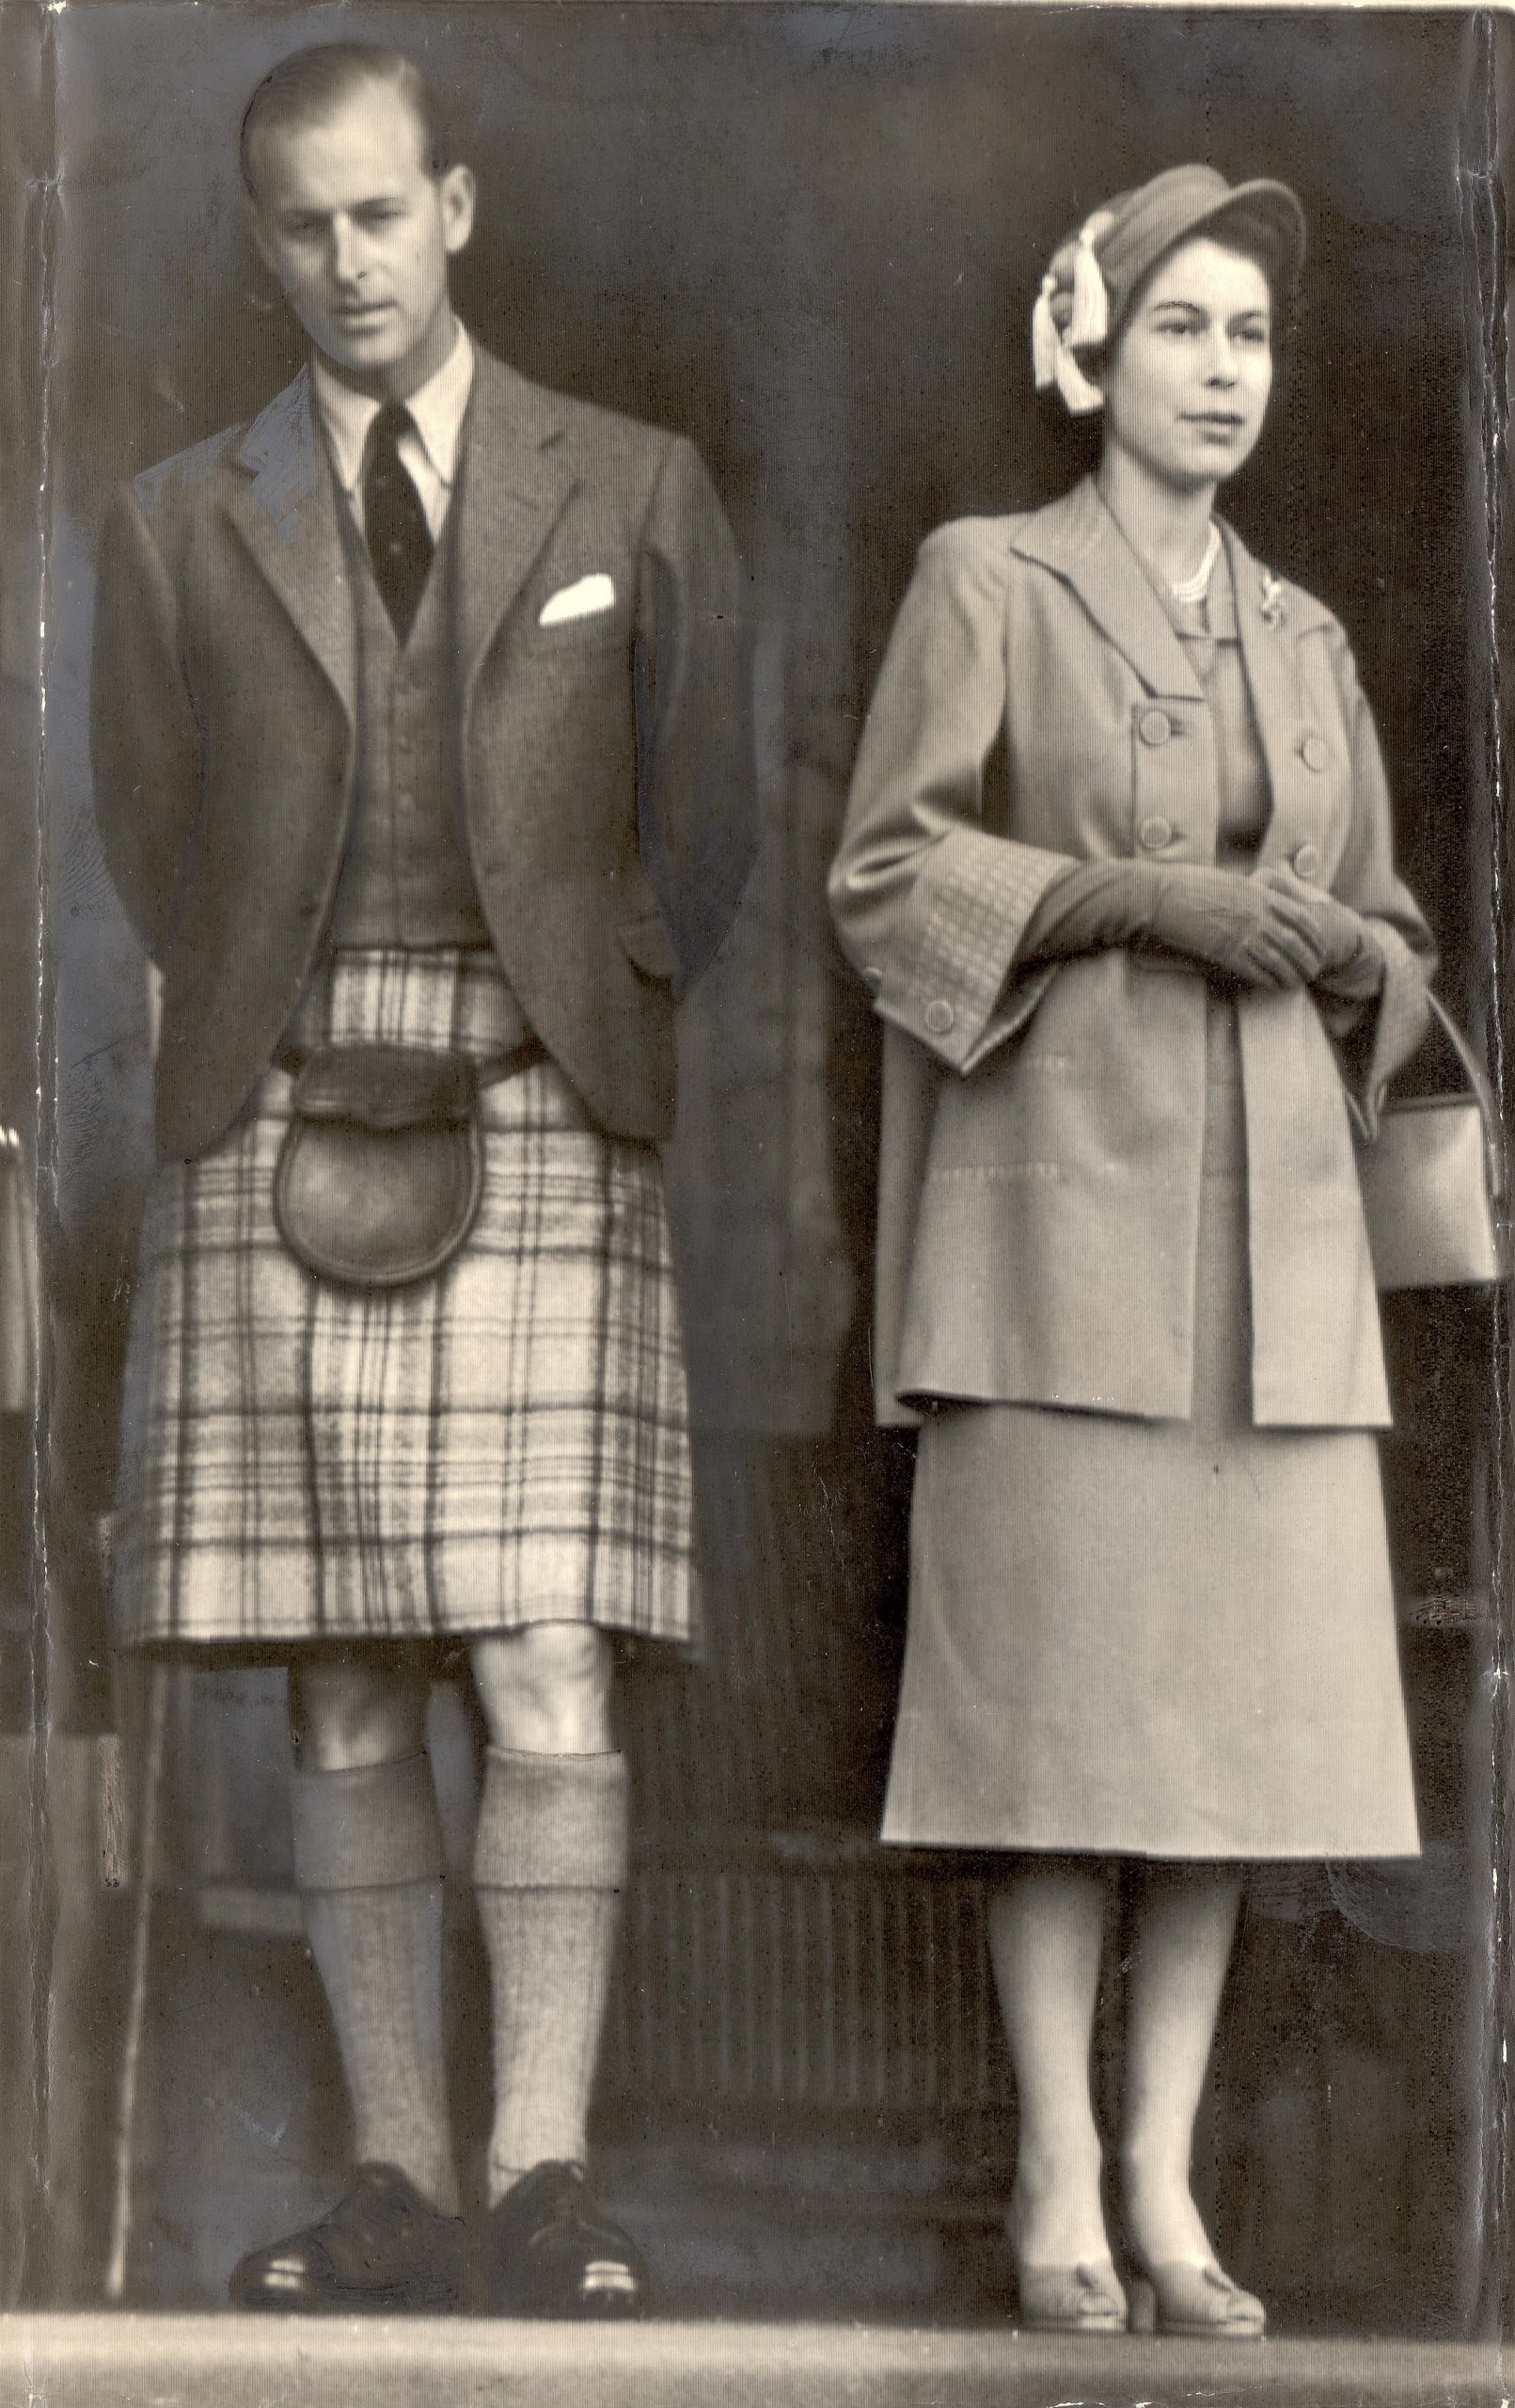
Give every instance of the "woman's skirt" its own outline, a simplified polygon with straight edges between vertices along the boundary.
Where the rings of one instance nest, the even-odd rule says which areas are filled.
[[[148,1199],[125,1379],[115,1556],[118,1635],[127,1646],[232,1645],[258,1653],[316,1641],[470,1637],[545,1620],[579,1620],[643,1638],[688,1641],[696,1611],[686,1376],[658,1154],[599,1132],[562,1073],[546,1062],[481,1092],[484,1185],[479,1218],[463,1250],[437,1277],[394,1291],[343,1290],[310,1277],[283,1248],[272,1212],[273,1172],[289,1115],[290,1079],[271,1070],[235,1129],[205,1156],[159,1168]],[[344,953],[314,990],[297,1032],[301,1043],[387,1041],[486,1055],[512,1042],[513,1005],[491,955],[446,951]]]
[[[1013,1404],[939,1407],[923,1427],[912,1506],[909,1635],[882,1836],[910,1844],[1226,1860],[1414,1855],[1418,1840],[1376,1440],[1369,1432],[1260,1429],[1252,1424],[1245,1151],[1234,1012],[1212,1013],[1191,1419],[1181,1424]]]

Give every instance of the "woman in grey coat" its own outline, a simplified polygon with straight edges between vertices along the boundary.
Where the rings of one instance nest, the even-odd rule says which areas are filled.
[[[1035,515],[949,524],[924,544],[870,709],[830,893],[842,937],[886,1023],[876,1354],[881,1418],[922,1421],[912,1520],[910,1627],[883,1835],[893,1842],[1005,1850],[989,1928],[1020,2108],[1010,2230],[1024,2322],[1105,2332],[1154,2315],[1161,2330],[1256,2336],[1265,2311],[1220,2270],[1189,2187],[1192,2135],[1248,1861],[1413,1854],[1418,1847],[1375,1434],[1390,1417],[1352,1139],[1371,1136],[1384,1085],[1424,1033],[1431,943],[1395,870],[1382,762],[1345,635],[1327,609],[1252,558],[1213,503],[1259,438],[1271,386],[1274,334],[1298,277],[1305,236],[1295,195],[1191,165],[1112,200],[1054,255],[1033,321],[1036,372],[1076,413],[1103,409],[1097,473]],[[1128,1989],[1118,2195],[1137,2292],[1117,2277],[1105,2221],[1089,2051],[1114,1861],[1129,1859],[1136,1942]]]

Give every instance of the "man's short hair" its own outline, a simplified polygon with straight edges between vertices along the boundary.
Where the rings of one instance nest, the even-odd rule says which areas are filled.
[[[422,156],[428,174],[438,179],[450,164],[450,146],[439,103],[424,74],[409,55],[390,46],[356,41],[315,45],[289,54],[271,70],[253,92],[241,122],[240,155],[243,179],[248,192],[256,198],[254,157],[257,141],[275,130],[324,124],[354,93],[375,86],[395,90],[411,109],[422,136]]]

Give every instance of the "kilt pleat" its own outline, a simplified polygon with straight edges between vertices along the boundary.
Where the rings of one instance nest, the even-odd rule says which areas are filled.
[[[390,1292],[346,1290],[311,1278],[284,1249],[273,1219],[273,1172],[288,1119],[290,1081],[271,1071],[241,1123],[204,1157],[159,1168],[147,1201],[125,1384],[116,1555],[118,1632],[126,1645],[233,1644],[260,1650],[312,1640],[476,1636],[538,1620],[580,1620],[646,1638],[688,1641],[696,1611],[690,1469],[683,1351],[660,1164],[656,1151],[605,1136],[550,1061],[482,1093],[483,1200],[469,1242],[438,1277]],[[513,1006],[490,957],[453,951],[341,955],[312,995],[295,1037],[455,1046],[480,1058],[511,1039]]]

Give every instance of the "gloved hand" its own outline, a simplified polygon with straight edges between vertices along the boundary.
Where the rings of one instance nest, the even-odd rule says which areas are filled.
[[[1286,863],[1273,863],[1256,873],[1255,882],[1298,906],[1306,915],[1321,951],[1320,980],[1331,981],[1335,974],[1361,969],[1365,950],[1377,967],[1382,959],[1368,925],[1358,912],[1316,886],[1302,880]]]
[[[1145,942],[1187,957],[1248,987],[1281,989],[1312,984],[1320,974],[1326,945],[1311,889],[1300,889],[1306,900],[1260,877],[1194,864],[1176,864],[1157,872],[1157,891],[1145,927]]]

